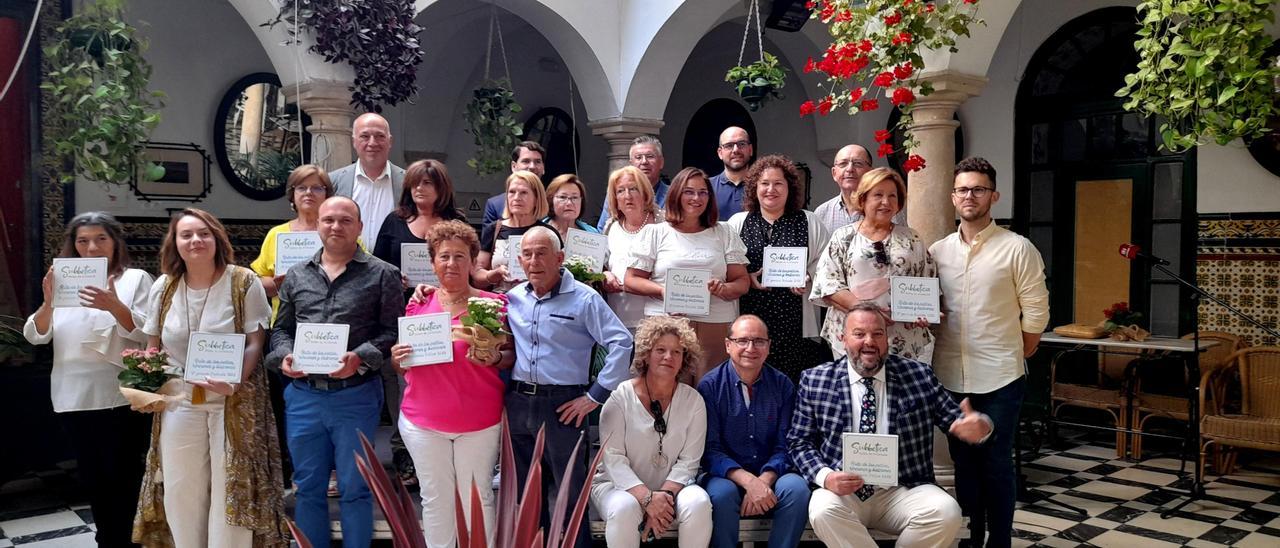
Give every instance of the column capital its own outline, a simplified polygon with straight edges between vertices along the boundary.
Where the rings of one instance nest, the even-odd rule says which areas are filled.
[[[330,171],[350,164],[353,160],[351,131],[355,116],[355,110],[351,103],[351,93],[347,82],[332,80],[313,79],[293,86],[283,87],[287,100],[298,103],[304,112],[311,117],[311,124],[306,128],[312,139],[312,162]]]
[[[620,116],[589,121],[588,125],[592,130],[592,134],[602,136],[607,139],[618,138],[623,138],[633,139],[641,135],[657,135],[659,131],[665,124],[664,120],[627,117]],[[630,136],[624,137],[622,135],[614,136],[616,134],[623,134]]]
[[[920,76],[921,80],[929,82],[933,86],[935,94],[942,92],[947,96],[961,95],[961,101],[978,95],[988,82],[986,77],[945,69],[937,71],[925,71]],[[934,97],[931,95],[922,99]]]

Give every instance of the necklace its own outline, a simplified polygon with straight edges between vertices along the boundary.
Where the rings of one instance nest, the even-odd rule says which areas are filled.
[[[446,300],[443,298],[444,292],[442,289],[441,294],[440,302],[442,306],[452,306],[460,303],[465,301],[470,298],[470,290],[466,291],[463,296],[458,298],[454,300]]]
[[[639,226],[634,230],[627,229],[625,218],[618,223],[626,233],[634,235],[639,233],[652,219],[653,214],[650,212],[645,214],[645,216]]]

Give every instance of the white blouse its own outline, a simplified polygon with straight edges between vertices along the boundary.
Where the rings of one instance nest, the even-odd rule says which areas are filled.
[[[163,275],[152,284],[149,311],[146,323],[142,329],[148,336],[160,336],[161,346],[169,356],[169,364],[174,368],[173,373],[182,375],[186,360],[189,335],[194,332],[235,333],[234,312],[231,297],[232,277],[230,266],[210,288],[197,290],[188,288],[184,280],[179,281],[163,324],[163,333],[160,333],[159,312],[164,291],[169,279],[168,275]],[[271,308],[259,278],[254,274],[244,302],[244,332],[252,333],[270,326]]]
[[[633,242],[628,266],[650,273],[650,280],[664,286],[667,271],[671,269],[697,269],[710,271],[712,277],[726,281],[728,264],[748,264],[745,245],[739,235],[728,225],[722,222],[696,233],[684,233],[677,230],[668,223],[664,222],[645,226]],[[738,300],[727,301],[711,295],[709,314],[704,316],[688,315],[690,320],[708,323],[729,323],[735,320],[738,314]],[[645,316],[665,315],[662,298],[647,298],[645,305]]]
[[[610,253],[608,268],[620,281],[624,280],[625,274],[630,262],[630,250],[640,231],[633,234],[626,231],[620,223],[612,222],[606,228],[606,236]],[[645,316],[646,296],[624,293],[608,293],[606,297],[607,303],[627,328],[634,330]]]
[[[31,344],[55,344],[50,382],[52,406],[57,413],[115,408],[128,404],[119,391],[118,375],[123,368],[120,353],[126,349],[144,347],[146,338],[141,329],[147,319],[148,289],[152,282],[151,275],[140,269],[126,269],[115,283],[117,298],[130,309],[135,326],[133,331],[125,331],[109,312],[86,307],[54,309],[49,332],[38,333],[34,313],[24,324],[24,336]]]
[[[603,407],[601,414],[600,431],[604,454],[593,481],[593,492],[602,496],[612,489],[627,490],[642,483],[650,489],[659,489],[666,480],[685,485],[693,485],[698,474],[706,437],[706,409],[702,398],[697,390],[683,383],[678,383],[673,399],[665,413],[667,432],[660,442],[666,463],[655,460],[659,447],[659,437],[654,427],[654,417],[650,414],[648,402],[641,402],[631,380],[620,384],[613,392]]]

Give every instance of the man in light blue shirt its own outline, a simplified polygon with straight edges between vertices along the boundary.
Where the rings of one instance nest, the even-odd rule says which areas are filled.
[[[633,350],[633,337],[598,293],[575,279],[561,267],[565,257],[558,236],[549,228],[536,226],[524,234],[518,259],[529,280],[508,291],[508,320],[515,339],[516,356],[511,385],[505,401],[519,485],[525,485],[538,430],[546,426],[542,468],[544,502],[542,527],[549,527],[549,509],[553,508],[561,483],[570,481],[570,494],[575,498],[587,481],[587,451],[577,457],[570,479],[563,475],[580,436],[586,436],[586,417],[608,399],[611,392],[628,377]],[[606,364],[593,383],[589,378],[593,347],[598,344],[607,352]],[[579,545],[589,546],[589,527],[579,529]]]

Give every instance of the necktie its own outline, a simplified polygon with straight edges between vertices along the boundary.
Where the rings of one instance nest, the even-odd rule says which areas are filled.
[[[859,433],[876,433],[876,421],[878,410],[878,405],[873,386],[874,378],[870,377],[866,377],[861,379],[866,388],[861,403],[861,417],[859,423]],[[854,493],[859,499],[864,501],[871,497],[873,493],[873,487],[865,484]]]

